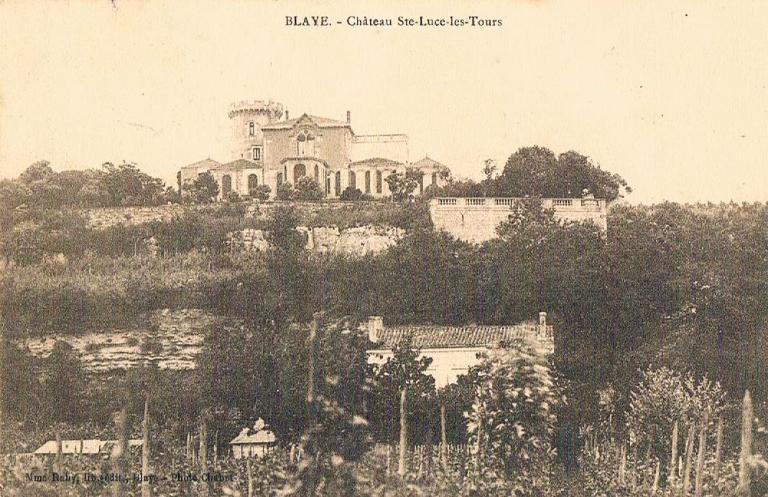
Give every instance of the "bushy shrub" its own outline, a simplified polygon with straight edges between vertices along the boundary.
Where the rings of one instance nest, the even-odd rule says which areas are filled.
[[[313,177],[305,176],[298,180],[295,189],[293,197],[295,200],[306,201],[317,201],[321,200],[325,197],[325,193],[318,182]]]
[[[351,186],[344,189],[339,197],[340,200],[345,201],[360,201],[363,194],[362,191],[358,189]]]
[[[294,189],[292,184],[288,182],[285,182],[278,185],[276,192],[276,199],[282,201],[286,201],[293,200],[295,193]]]
[[[680,373],[667,368],[659,368],[642,372],[642,379],[630,394],[630,402],[627,422],[631,437],[644,447],[649,447],[653,454],[662,459],[669,454],[674,423],[679,422],[679,434],[681,438],[689,425],[699,423],[707,412],[710,427],[714,426],[725,405],[725,395],[719,384],[704,377],[698,380],[690,373]]]

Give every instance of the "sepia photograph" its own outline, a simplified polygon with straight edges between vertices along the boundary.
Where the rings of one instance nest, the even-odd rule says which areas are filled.
[[[290,0],[0,0],[0,497],[768,497],[768,3],[756,1],[371,0],[367,2]]]

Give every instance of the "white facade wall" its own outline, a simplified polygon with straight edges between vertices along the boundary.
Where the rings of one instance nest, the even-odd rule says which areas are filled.
[[[478,355],[489,350],[485,347],[469,347],[465,348],[423,348],[419,357],[432,357],[432,362],[426,373],[434,378],[436,387],[439,388],[455,382],[459,376],[467,373],[471,367],[481,363]],[[385,349],[368,350],[368,364],[384,364],[392,355],[392,351]]]

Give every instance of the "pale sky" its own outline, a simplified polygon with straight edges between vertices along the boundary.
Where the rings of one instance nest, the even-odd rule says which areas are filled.
[[[408,133],[412,161],[427,155],[450,166],[456,175],[479,177],[484,158],[495,158],[500,167],[516,148],[537,144],[559,153],[572,149],[585,154],[606,169],[623,175],[636,191],[627,198],[632,202],[685,201],[768,201],[768,2],[654,1],[411,2],[127,1],[50,2],[0,1],[0,177],[14,177],[33,161],[46,158],[56,170],[99,166],[104,161],[135,161],[144,170],[173,184],[178,167],[208,157],[228,161],[228,104],[241,99],[271,99],[284,103],[294,118],[304,112],[342,120],[350,109],[355,133]],[[350,27],[344,23],[351,15],[379,17],[417,16],[462,18],[470,15],[503,20],[502,28]],[[285,27],[285,15],[329,15],[331,27]]]

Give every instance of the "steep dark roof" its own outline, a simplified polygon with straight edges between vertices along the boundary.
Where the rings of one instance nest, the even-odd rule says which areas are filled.
[[[388,326],[378,332],[377,341],[379,347],[389,349],[400,343],[410,335],[412,339],[412,346],[420,349],[437,348],[487,347],[495,346],[502,342],[518,338],[523,339],[535,337],[542,333],[552,332],[550,327],[544,330],[534,324],[520,324],[512,326],[487,326],[483,325],[461,326],[442,326],[424,325]]]
[[[321,128],[344,127],[350,127],[349,123],[343,121],[311,115],[304,113],[299,118],[276,122],[261,127],[264,130],[268,130],[289,129],[294,127],[298,122],[306,119],[307,120]]]

